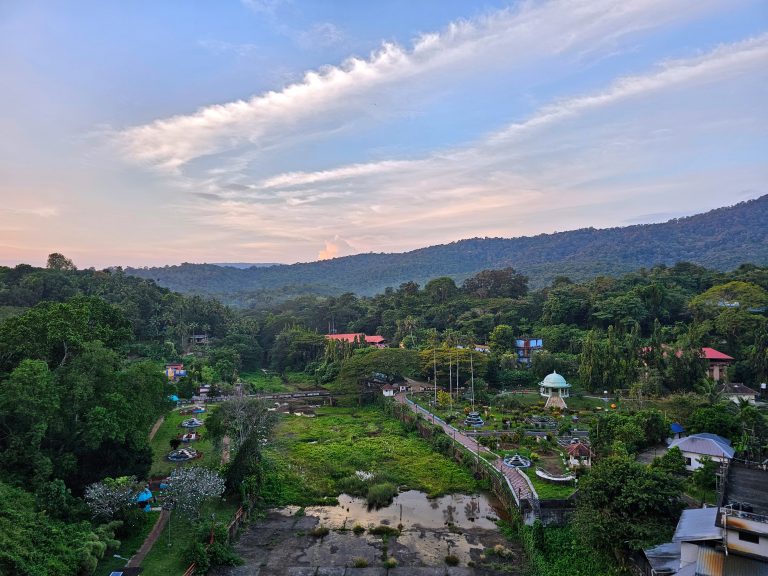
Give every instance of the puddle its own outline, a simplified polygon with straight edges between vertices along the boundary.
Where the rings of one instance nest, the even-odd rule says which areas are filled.
[[[366,500],[343,494],[338,497],[339,506],[328,506],[306,507],[306,514],[318,517],[320,523],[332,529],[351,528],[357,524],[365,527],[382,524],[396,527],[401,523],[404,530],[415,528],[436,529],[447,528],[450,524],[460,529],[480,528],[485,529],[496,529],[495,521],[499,518],[498,503],[485,494],[466,495],[455,494],[429,499],[423,492],[412,490],[398,494],[390,506],[377,509],[369,509]]]

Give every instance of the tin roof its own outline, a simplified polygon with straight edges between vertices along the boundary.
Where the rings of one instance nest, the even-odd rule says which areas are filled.
[[[681,451],[704,455],[720,457],[725,457],[732,460],[735,450],[730,446],[730,441],[716,434],[704,433],[701,433],[674,440],[669,446],[669,448],[678,447]]]
[[[683,510],[675,531],[673,538],[673,542],[689,542],[707,540],[714,540],[722,538],[721,530],[715,525],[718,512],[718,508],[712,507],[713,508],[690,509]]]
[[[709,546],[699,546],[698,555],[695,572],[696,576],[768,576],[768,563],[734,554],[730,554],[726,555],[721,551]]]
[[[648,549],[643,550],[646,557],[653,570],[658,573],[668,572],[673,575],[678,569],[681,557],[681,544],[678,542],[665,543]]]

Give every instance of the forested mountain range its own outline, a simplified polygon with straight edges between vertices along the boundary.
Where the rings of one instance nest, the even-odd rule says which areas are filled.
[[[602,229],[587,228],[572,231],[517,238],[474,238],[402,253],[369,253],[314,262],[243,269],[227,268],[212,264],[188,264],[151,268],[128,268],[127,274],[155,280],[158,284],[180,292],[216,295],[226,302],[246,304],[259,297],[287,297],[304,293],[331,295],[352,292],[362,295],[371,295],[410,280],[423,284],[434,277],[447,276],[460,281],[484,269],[511,267],[527,275],[533,288],[545,286],[555,277],[564,275],[578,281],[601,275],[615,276],[643,267],[687,261],[720,270],[732,269],[745,262],[768,264],[768,194],[759,198],[705,213],[661,223]]]

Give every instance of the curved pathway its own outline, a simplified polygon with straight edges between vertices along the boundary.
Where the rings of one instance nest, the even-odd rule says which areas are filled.
[[[488,454],[492,454],[491,450],[479,444],[477,440],[468,436],[422,407],[407,398],[404,393],[395,394],[396,401],[409,407],[414,413],[423,415],[435,424],[441,426],[445,433],[473,453],[482,452]],[[529,500],[536,511],[538,500],[538,496],[526,475],[516,468],[504,465],[502,458],[497,458],[491,463],[506,479],[509,487],[519,505],[521,500]]]
[[[170,511],[163,509],[152,530],[148,535],[139,550],[134,554],[126,565],[126,567],[139,567],[146,556],[152,548],[157,539],[159,538],[169,518]]]

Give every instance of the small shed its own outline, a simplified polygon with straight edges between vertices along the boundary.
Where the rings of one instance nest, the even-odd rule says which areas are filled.
[[[396,387],[389,384],[386,384],[381,387],[383,396],[388,397],[392,397],[395,395]]]

